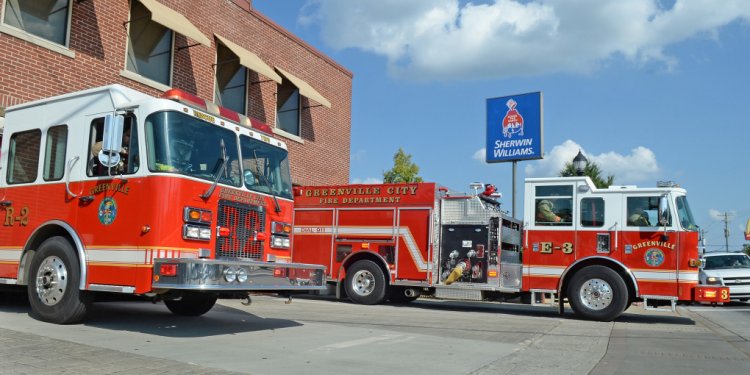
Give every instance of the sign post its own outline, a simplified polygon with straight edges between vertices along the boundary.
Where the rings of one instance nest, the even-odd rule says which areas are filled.
[[[543,125],[542,96],[541,92],[528,93],[487,99],[486,163],[513,162],[512,217],[516,218],[516,172],[517,160],[543,159]]]

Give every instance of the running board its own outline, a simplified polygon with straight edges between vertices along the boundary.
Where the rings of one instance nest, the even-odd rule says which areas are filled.
[[[531,289],[531,306],[547,306],[556,307],[559,301],[556,290],[536,289]]]
[[[645,309],[651,311],[672,312],[676,312],[676,303],[679,298],[672,296],[645,295],[641,295],[643,300],[643,304]],[[669,301],[671,308],[665,307],[651,306],[650,307],[648,303],[649,299],[657,301]]]

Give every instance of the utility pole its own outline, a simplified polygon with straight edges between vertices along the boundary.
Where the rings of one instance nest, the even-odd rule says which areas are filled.
[[[725,226],[724,232],[725,240],[725,251],[728,252],[729,250],[729,244],[728,246],[729,240],[729,236],[730,234],[728,225],[729,221],[728,214],[726,211],[724,214],[724,219],[723,219]]]

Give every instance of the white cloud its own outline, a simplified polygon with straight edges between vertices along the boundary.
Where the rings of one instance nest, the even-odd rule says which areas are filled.
[[[359,178],[355,178],[351,179],[351,184],[381,184],[383,183],[382,179],[377,178],[373,177],[367,177],[363,179]]]
[[[472,158],[481,162],[485,162],[486,160],[486,148],[482,148],[478,150],[473,154]]]
[[[567,140],[561,144],[555,146],[546,154],[544,159],[530,162],[526,165],[525,170],[527,177],[540,177],[557,176],[564,167],[566,163],[572,161],[579,151],[583,152],[590,161],[596,163],[602,172],[603,177],[614,175],[616,184],[632,184],[638,182],[653,180],[656,178],[659,169],[655,154],[650,149],[640,146],[631,150],[630,154],[624,155],[612,151],[596,155],[589,154],[578,144],[571,140]]]
[[[418,79],[462,79],[545,74],[559,72],[586,73],[614,57],[623,57],[638,64],[656,61],[671,70],[678,61],[664,52],[665,47],[699,35],[717,38],[718,28],[736,20],[750,20],[750,2],[743,0],[724,0],[718,5],[714,0],[677,0],[672,7],[665,7],[661,0],[575,0],[567,1],[541,0],[493,0],[477,3],[454,0],[310,0],[299,19],[304,24],[320,23],[323,39],[336,49],[356,48],[387,57],[391,73]]]

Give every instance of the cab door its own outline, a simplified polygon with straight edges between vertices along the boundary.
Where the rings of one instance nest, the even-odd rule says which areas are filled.
[[[527,239],[524,243],[527,247],[524,253],[524,257],[529,257],[523,262],[527,266],[524,271],[524,284],[531,289],[542,289],[553,290],[557,289],[559,278],[567,266],[572,263],[575,258],[576,244],[576,233],[578,229],[576,209],[573,203],[575,196],[575,182],[563,184],[533,184],[527,187],[527,207],[532,207],[533,214],[527,215]]]
[[[638,284],[640,295],[665,296],[678,296],[678,286],[677,282],[680,241],[671,214],[667,215],[667,224],[663,225],[659,223],[659,213],[660,194],[644,194],[623,196],[623,205],[626,209],[622,227],[621,246],[623,250],[622,261],[632,272]],[[668,202],[667,212],[672,213],[672,203]]]

